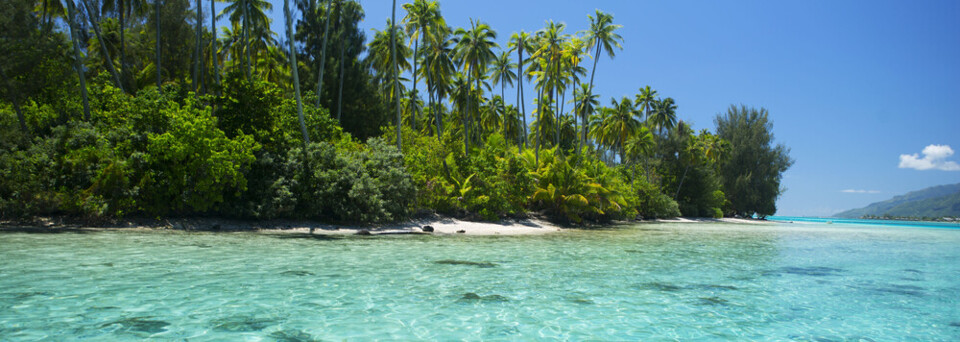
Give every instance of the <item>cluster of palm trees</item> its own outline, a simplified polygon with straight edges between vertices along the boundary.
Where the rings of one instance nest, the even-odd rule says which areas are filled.
[[[539,149],[560,146],[562,150],[583,151],[585,146],[592,145],[596,151],[619,156],[620,162],[651,153],[654,135],[666,135],[676,124],[676,105],[672,98],[659,99],[650,87],[641,88],[635,98],[610,99],[610,106],[602,106],[594,89],[596,70],[603,53],[612,59],[623,43],[612,15],[598,10],[589,16],[590,28],[574,34],[566,33],[566,24],[552,21],[536,32],[514,32],[504,48],[497,43],[497,32],[486,23],[471,20],[469,27],[453,28],[447,25],[437,0],[416,0],[401,6],[406,13],[398,23],[394,1],[394,17],[388,21],[385,29],[374,33],[365,62],[388,108],[397,110],[398,145],[400,125],[408,125],[417,131],[441,136],[447,131],[462,138],[465,152],[473,145],[483,144],[488,134],[499,133],[523,147],[533,147],[539,157]],[[219,88],[221,70],[241,72],[248,81],[255,77],[282,85],[296,97],[304,140],[308,139],[303,118],[300,84],[292,18],[289,0],[283,0],[288,44],[279,44],[266,12],[272,10],[272,4],[266,0],[226,0],[227,5],[217,12],[216,0],[210,0],[211,25],[208,31],[202,27],[203,4],[196,0],[193,20],[197,38],[192,56],[191,85],[197,93]],[[82,61],[77,19],[86,18],[96,34],[103,65],[118,88],[133,93],[143,81],[124,81],[134,76],[143,78],[155,71],[155,80],[159,88],[165,78],[175,78],[162,64],[160,42],[164,39],[162,13],[166,2],[158,0],[40,0],[37,6],[46,20],[55,15],[64,15],[73,33],[75,59]],[[156,15],[155,39],[157,44],[155,60],[136,72],[128,59],[125,32],[130,20],[142,24],[151,13]],[[356,4],[351,0],[313,0],[296,0],[304,8],[312,9],[325,18],[321,61],[325,61],[331,17],[343,20],[344,8]],[[100,27],[102,14],[119,19],[119,49],[111,49]],[[319,107],[325,63],[319,62],[316,88]],[[231,25],[220,30],[223,37],[218,39],[215,19],[227,18]],[[526,96],[534,96],[535,107],[528,110],[533,122],[527,122]],[[517,92],[513,101],[506,98],[506,86],[514,86]],[[84,67],[78,62],[76,68],[83,84]],[[527,84],[533,84],[534,94],[527,94]],[[73,7],[80,2],[83,16]],[[119,58],[114,58],[110,51],[119,52]],[[425,102],[419,89],[426,90]]]
[[[377,31],[369,47],[369,64],[384,94],[392,101],[400,95],[404,123],[421,132],[442,135],[446,126],[452,126],[463,139],[464,149],[469,152],[471,144],[482,144],[486,135],[499,132],[522,147],[533,147],[538,155],[541,148],[557,146],[570,150],[582,150],[587,144],[594,145],[597,151],[619,154],[620,161],[652,153],[653,135],[666,135],[676,124],[676,104],[672,98],[659,99],[656,91],[647,86],[641,89],[634,99],[611,99],[610,106],[600,107],[599,97],[593,90],[597,65],[603,54],[613,58],[624,40],[617,32],[621,26],[613,23],[613,16],[599,10],[589,16],[590,28],[576,34],[568,34],[564,23],[548,21],[544,28],[533,33],[521,31],[512,34],[506,47],[497,45],[497,32],[486,23],[471,20],[468,27],[452,28],[447,25],[436,0],[416,0],[402,6],[407,15],[396,25],[390,20],[383,31]],[[527,124],[525,83],[533,83],[535,107],[532,111],[533,123]],[[509,84],[517,89],[514,105],[507,104],[506,89]],[[388,41],[393,35],[401,38],[395,54],[390,54]],[[425,108],[418,89],[420,81],[426,84],[427,104]],[[587,80],[587,59],[593,59]],[[444,106],[444,99],[449,99],[450,108]],[[410,75],[412,80],[401,76]],[[499,86],[499,95],[494,89]]]

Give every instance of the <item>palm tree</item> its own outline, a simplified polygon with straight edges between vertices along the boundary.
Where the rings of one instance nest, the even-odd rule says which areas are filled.
[[[98,41],[101,48],[101,52],[105,60],[104,63],[113,78],[115,84],[122,92],[124,88],[118,73],[114,67],[112,58],[106,46],[107,42],[103,38],[101,31],[99,18],[95,12],[92,9],[87,0],[81,0],[81,2],[84,6],[86,10],[86,17],[93,28]],[[66,0],[69,1],[73,0]]]
[[[160,0],[154,0],[154,4],[156,17],[156,52],[155,50],[156,60],[155,67],[157,75],[156,77],[157,89],[158,92],[162,92],[162,83],[161,60],[161,9]],[[71,1],[73,0],[66,0]]]
[[[496,59],[493,49],[500,46],[495,42],[497,33],[486,24],[471,19],[471,28],[468,30],[459,28],[454,32],[456,44],[455,53],[455,59],[460,62],[467,74],[468,78],[472,78],[476,85],[477,103],[480,102],[479,98],[481,93],[480,84],[481,80],[485,74],[487,65],[492,61]],[[467,105],[468,116],[470,111],[470,103],[468,100]],[[469,156],[469,150],[464,152]]]
[[[214,70],[214,74],[217,92],[217,95],[219,95],[219,89],[221,81],[218,63],[217,52],[217,40],[216,17],[215,0],[210,0],[211,12],[211,31],[213,36],[211,42],[211,55],[212,63]]]
[[[620,157],[621,163],[625,161],[626,154],[625,151],[625,144],[636,132],[640,128],[640,123],[635,117],[636,111],[631,100],[624,96],[619,102],[615,99],[611,98],[611,107],[604,109],[609,112],[603,123],[603,131],[608,136],[607,141],[615,140]]]
[[[294,47],[294,32],[292,26],[292,14],[289,5],[289,0],[284,0],[284,11],[286,19],[287,39],[289,46],[290,65],[292,69],[293,85],[295,92],[295,97],[297,105],[297,111],[299,122],[303,136],[305,148],[309,141],[309,137],[304,118],[298,71],[295,48]]]
[[[459,112],[461,117],[464,141],[464,149],[465,155],[469,156],[469,133],[468,110],[465,108],[469,108],[471,99],[470,92],[471,84],[469,76],[465,75],[461,72],[457,72],[453,77],[451,81],[451,100],[457,112]]]
[[[40,21],[43,25],[44,32],[52,29],[52,21],[54,17],[63,17],[66,11],[63,2],[60,0],[41,0],[41,2],[35,9],[35,11],[39,12],[40,17]]]
[[[193,75],[194,90],[198,95],[200,91],[199,83],[203,76],[200,70],[200,62],[203,53],[202,46],[202,24],[203,20],[202,11],[201,0],[196,0],[196,21],[195,25],[196,37],[196,46]]]
[[[316,94],[317,98],[316,103],[316,108],[320,109],[320,103],[322,95],[322,86],[326,62],[327,43],[329,34],[329,25],[332,18],[331,5],[334,0],[327,0],[327,5],[323,15],[325,16],[324,33],[321,51],[321,57],[319,61],[318,81]]]
[[[525,131],[522,126],[522,122],[519,116],[520,114],[516,107],[512,105],[506,105],[502,114],[503,118],[503,125],[502,129],[506,138],[508,139],[515,140],[517,145],[520,146],[523,142]]]
[[[588,113],[594,112],[595,108],[599,106],[599,95],[590,93],[589,84],[581,83],[579,88],[574,88],[574,101],[576,102],[576,106],[575,110],[581,118],[582,123],[581,130],[581,144],[579,148],[582,149],[587,138],[588,124]]]
[[[646,120],[649,117],[654,104],[656,103],[656,99],[657,91],[652,89],[648,84],[647,86],[640,88],[638,93],[635,98],[635,104],[640,112],[644,116],[642,119]]]
[[[397,31],[394,25],[390,25],[391,33],[391,53],[393,61],[394,80],[394,84],[396,104],[397,119],[396,122],[397,147],[402,153],[401,136],[401,116],[400,107],[399,88],[398,90],[399,82],[398,78],[399,76],[399,71],[397,65],[396,45],[397,37]],[[396,15],[396,0],[393,0],[391,23],[396,23],[395,17]],[[342,62],[342,56],[341,58],[341,64]]]
[[[443,131],[442,117],[440,115],[440,103],[447,94],[452,82],[452,77],[456,72],[456,68],[452,60],[453,50],[451,46],[454,42],[449,38],[450,30],[446,25],[436,25],[434,29],[434,33],[429,37],[423,53],[425,67],[419,71],[423,73],[427,81],[428,91],[431,101],[431,107],[434,112],[438,135],[438,140]]]
[[[240,24],[242,29],[242,36],[241,40],[243,44],[245,73],[249,82],[252,78],[251,73],[251,48],[250,44],[251,40],[251,30],[257,30],[258,35],[258,39],[262,44],[264,36],[269,37],[269,26],[270,20],[264,11],[273,9],[272,4],[266,0],[227,0],[232,3],[224,8],[217,17],[219,19],[225,15],[229,15],[229,20],[235,25]]]
[[[387,21],[386,28],[382,31],[374,30],[374,38],[368,45],[368,54],[366,62],[374,71],[374,81],[383,93],[387,94],[387,101],[393,103],[395,99],[399,100],[405,92],[404,87],[399,83],[406,79],[402,77],[396,78],[395,72],[410,70],[409,58],[411,54],[410,48],[403,44],[397,46],[393,45],[393,34],[398,35],[397,39],[404,39],[403,34],[391,21]],[[397,121],[398,128],[402,121]],[[396,101],[397,105],[400,106],[400,101]],[[400,57],[395,61],[394,56]],[[338,120],[340,118],[338,109]]]
[[[81,53],[78,35],[78,26],[75,20],[77,13],[74,5],[73,0],[66,0],[67,8],[67,20],[71,33],[71,37],[74,47],[75,68],[79,76],[83,107],[84,109],[84,120],[88,121],[91,119],[83,65],[83,59]]]
[[[419,42],[425,40],[427,35],[431,34],[430,28],[436,25],[437,20],[443,20],[439,15],[439,6],[436,1],[416,0],[411,4],[405,4],[401,7],[408,12],[403,21],[405,24],[406,33],[410,36],[410,40],[414,47],[413,52],[414,59],[413,68],[413,89],[412,94],[416,94],[418,71],[419,47]],[[416,130],[416,118],[418,113],[414,112],[413,128]]]
[[[119,23],[120,49],[120,72],[124,81],[127,81],[130,74],[126,53],[126,44],[125,33],[127,18],[132,15],[140,16],[145,14],[146,6],[146,0],[108,0],[102,2],[101,10],[107,12],[116,12]],[[126,88],[130,92],[135,92],[135,89]],[[44,0],[44,4],[52,1]],[[53,1],[55,4],[59,1]]]
[[[560,124],[559,116],[561,114],[558,100],[565,86],[564,76],[562,71],[563,51],[563,47],[569,36],[563,33],[565,27],[565,23],[556,23],[552,20],[547,22],[547,27],[538,31],[537,35],[539,48],[535,54],[539,56],[546,64],[542,67],[543,74],[540,80],[540,87],[543,87],[542,91],[546,92],[548,97],[547,105],[554,104],[555,108],[553,111],[556,117],[553,123]],[[555,144],[559,146],[560,140],[560,130],[558,126],[555,130]]]
[[[508,45],[511,51],[516,50],[518,54],[517,73],[518,80],[517,95],[517,105],[522,110],[521,114],[523,118],[523,130],[522,135],[523,143],[523,147],[526,148],[527,142],[527,136],[526,132],[527,126],[525,107],[523,96],[523,77],[522,68],[524,63],[523,54],[524,51],[532,51],[529,33],[521,31],[513,34]]]
[[[596,9],[596,17],[589,15],[590,23],[590,29],[585,32],[585,36],[588,46],[594,46],[595,51],[594,56],[594,64],[591,72],[590,85],[590,92],[592,93],[596,68],[600,57],[601,49],[604,50],[611,59],[615,56],[614,48],[622,49],[621,43],[624,39],[615,31],[623,26],[612,24],[613,16]]]
[[[368,45],[368,55],[366,61],[369,66],[373,69],[373,81],[380,86],[381,90],[389,95],[388,99],[392,100],[395,94],[392,88],[393,84],[393,70],[394,62],[392,48],[391,31],[397,29],[388,20],[385,29],[381,31],[373,28],[374,36],[372,41]],[[400,71],[406,71],[410,70],[410,64],[408,59],[411,55],[411,50],[404,43],[396,47],[399,58],[396,62]],[[400,40],[404,39],[403,32],[397,32]]]
[[[654,149],[656,144],[653,135],[646,126],[641,125],[634,136],[627,141],[626,148],[626,155],[633,171],[633,180],[636,181],[636,161],[643,158],[644,162],[643,169],[649,180],[645,159],[650,156]]]
[[[580,110],[582,106],[579,105],[579,99],[576,92],[581,89],[581,81],[580,77],[586,75],[586,69],[580,65],[586,51],[586,41],[574,36],[565,46],[563,56],[565,73],[572,78],[573,84],[573,93],[574,114],[575,118],[574,123],[576,127],[576,120],[581,120],[582,128],[582,134],[577,134],[579,139],[578,152],[582,149],[586,139],[586,118]]]
[[[497,59],[493,60],[493,68],[491,76],[494,87],[499,83],[501,86],[501,106],[504,105],[502,100],[505,99],[505,87],[507,83],[513,86],[513,81],[517,79],[517,74],[513,72],[512,68],[516,65],[510,61],[509,52],[502,52]],[[501,112],[505,112],[505,108],[501,108]]]
[[[676,111],[677,107],[673,99],[669,97],[665,99],[656,101],[653,105],[653,110],[648,120],[650,120],[652,125],[658,129],[658,132],[662,137],[664,129],[668,131],[672,129],[676,124]]]

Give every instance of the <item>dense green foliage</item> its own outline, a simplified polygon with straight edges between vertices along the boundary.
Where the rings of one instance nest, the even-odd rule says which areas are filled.
[[[789,151],[783,144],[773,145],[772,123],[769,119],[769,114],[766,109],[759,109],[731,106],[725,115],[718,115],[715,120],[719,137],[729,142],[731,149],[729,155],[721,164],[720,172],[728,195],[729,203],[726,210],[732,214],[749,217],[755,214],[762,217],[774,214],[776,210],[775,201],[784,190],[779,186],[783,174],[794,162],[788,155]]]
[[[907,193],[884,201],[873,203],[863,208],[853,209],[833,215],[836,217],[845,218],[878,217],[890,216],[895,217],[929,218],[960,217],[960,184],[951,184],[932,187]]]
[[[384,222],[426,212],[489,220],[540,214],[557,221],[577,223],[664,217],[770,214],[779,189],[779,176],[791,164],[783,147],[772,148],[766,112],[717,120],[717,134],[695,130],[677,117],[678,103],[646,86],[634,97],[605,100],[593,93],[594,73],[602,53],[612,57],[623,43],[612,15],[599,11],[589,16],[589,30],[567,34],[564,24],[551,21],[537,33],[516,32],[505,50],[496,43],[497,32],[486,23],[474,21],[466,28],[447,27],[437,1],[417,0],[402,7],[409,12],[402,21],[375,32],[369,43],[358,25],[365,15],[358,1],[296,1],[300,19],[286,21],[290,45],[269,29],[268,1],[240,0],[201,10],[229,20],[230,26],[213,31],[194,15],[200,10],[187,0],[171,0],[143,3],[105,2],[101,6],[85,1],[47,2],[8,0],[0,7],[0,146],[0,219],[28,219],[37,215],[72,215],[94,220],[127,216],[206,215],[253,219],[296,218],[348,223]],[[518,85],[515,102],[504,89],[506,83]],[[533,108],[526,108],[525,96],[533,96]]]

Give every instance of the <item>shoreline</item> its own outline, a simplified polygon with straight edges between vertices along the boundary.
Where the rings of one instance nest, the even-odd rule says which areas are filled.
[[[106,223],[99,223],[84,222],[63,217],[42,217],[28,223],[4,221],[0,222],[0,232],[62,233],[67,232],[124,231],[146,230],[161,231],[232,232],[250,232],[270,234],[309,234],[321,236],[344,235],[389,235],[412,234],[490,236],[517,236],[555,234],[575,230],[595,228],[606,228],[633,224],[656,223],[721,223],[744,224],[768,224],[776,222],[750,219],[728,218],[679,218],[633,221],[616,221],[600,225],[583,227],[565,226],[539,218],[511,219],[494,222],[469,221],[443,216],[408,219],[392,223],[361,225],[332,224],[306,220],[290,220],[286,219],[266,220],[248,220],[217,218],[176,218],[148,219],[136,218]]]

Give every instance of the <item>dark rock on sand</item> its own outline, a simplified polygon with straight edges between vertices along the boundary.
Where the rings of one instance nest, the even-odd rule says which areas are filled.
[[[458,265],[473,266],[481,268],[491,268],[499,266],[495,263],[489,262],[476,262],[472,261],[452,260],[441,260],[433,262],[437,264],[448,265]]]

